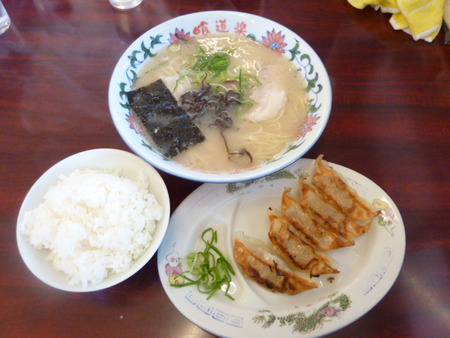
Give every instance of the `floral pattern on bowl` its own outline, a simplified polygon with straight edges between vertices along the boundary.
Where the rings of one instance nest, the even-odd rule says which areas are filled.
[[[173,19],[154,28],[137,39],[127,50],[119,61],[113,74],[110,85],[109,96],[111,114],[116,127],[124,140],[133,150],[157,167],[173,174],[191,179],[207,182],[236,182],[261,177],[279,170],[294,162],[313,146],[323,131],[328,121],[331,108],[331,88],[328,75],[320,59],[311,47],[295,33],[273,21],[254,15],[236,12],[220,11],[191,14]],[[140,70],[146,62],[164,48],[198,36],[223,33],[233,33],[248,37],[258,41],[281,54],[295,64],[304,77],[306,86],[310,99],[310,107],[305,124],[299,132],[299,138],[291,144],[286,151],[270,161],[258,167],[232,173],[227,178],[222,174],[194,173],[187,169],[180,173],[180,168],[171,161],[166,159],[153,149],[143,136],[145,132],[139,125],[137,118],[130,110],[126,95],[127,91],[131,90]]]

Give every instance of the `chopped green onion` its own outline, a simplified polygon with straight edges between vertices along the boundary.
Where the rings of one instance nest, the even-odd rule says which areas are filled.
[[[214,77],[218,77],[222,71],[226,71],[229,65],[229,56],[224,53],[217,53],[211,54],[201,53],[196,55],[196,60],[197,60],[196,64],[191,68],[196,71],[201,71],[210,72]]]
[[[187,258],[189,269],[189,277],[185,272],[181,275],[187,282],[180,284],[170,284],[171,286],[179,288],[192,285],[196,285],[198,290],[202,293],[208,294],[207,300],[209,299],[219,290],[225,285],[225,296],[233,300],[235,299],[228,293],[231,285],[232,277],[235,273],[234,269],[222,253],[215,245],[218,239],[217,231],[212,228],[208,228],[202,232],[201,238],[205,245],[205,250],[189,254]]]
[[[249,93],[252,88],[262,84],[258,77],[249,73],[242,69],[234,69],[231,66],[232,51],[226,52],[219,52],[208,54],[205,48],[199,46],[199,52],[192,56],[191,60],[182,66],[179,79],[187,78],[194,88],[202,88],[208,85],[212,86],[214,93],[221,92],[226,93],[231,87],[240,94],[239,102],[241,103],[233,114],[241,115],[247,111],[253,104],[249,98]]]
[[[239,83],[239,92],[241,95],[241,97],[244,97],[247,90],[252,87],[261,85],[261,83],[259,79],[255,76],[247,73],[243,73],[242,68],[239,72],[239,79],[238,77]]]

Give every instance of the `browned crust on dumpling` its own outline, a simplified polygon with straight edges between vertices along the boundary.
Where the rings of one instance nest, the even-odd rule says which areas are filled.
[[[325,251],[328,251],[354,245],[356,243],[352,240],[346,240],[341,238],[334,232],[328,230],[319,223],[314,220],[302,207],[299,201],[290,194],[291,189],[286,189],[282,196],[282,209],[283,215],[290,223],[297,230],[304,234],[304,239],[313,245],[314,245]]]
[[[306,243],[289,230],[289,221],[283,217],[279,217],[269,210],[269,218],[271,225],[269,232],[269,238],[277,252],[289,262],[298,268],[309,271],[311,275],[315,276],[325,274],[339,273],[339,271],[333,268],[330,264],[328,257],[322,254],[316,252],[312,246]]]
[[[336,206],[344,213],[355,221],[368,222],[378,215],[379,212],[373,210],[368,201],[361,197],[355,190],[351,188],[337,172],[322,161],[323,155],[321,155],[316,159],[315,166],[315,172],[313,176],[313,180],[314,184],[324,197],[330,202]]]
[[[240,239],[236,238],[234,248],[234,258],[235,260],[241,268],[244,274],[258,283],[271,291],[293,295],[312,289],[317,288],[317,283],[285,270],[281,269],[276,261],[269,262],[250,250]]]
[[[354,239],[369,231],[373,218],[379,214],[371,208],[370,204],[353,190],[339,174],[323,162],[321,154],[316,161],[312,184],[308,184],[302,179],[299,184],[300,200],[290,195],[291,189],[286,189],[282,196],[282,216],[278,216],[269,210],[270,229],[268,235],[272,245],[267,247],[262,243],[245,236],[236,236],[234,247],[234,258],[244,274],[261,285],[273,291],[293,295],[318,287],[304,272],[309,271],[310,277],[323,274],[340,273],[337,269],[333,268],[327,255],[323,252],[355,245]]]
[[[328,226],[341,236],[347,239],[351,239],[359,237],[368,231],[371,225],[371,220],[363,224],[358,223],[346,215],[324,199],[315,187],[302,181],[300,185],[301,196],[301,205],[320,219]]]

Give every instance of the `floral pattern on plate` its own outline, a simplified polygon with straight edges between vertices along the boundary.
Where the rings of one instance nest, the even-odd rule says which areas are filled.
[[[251,232],[253,236],[261,239],[267,236],[267,229],[263,224],[267,207],[279,207],[281,195],[285,188],[296,188],[300,178],[311,179],[314,160],[301,159],[278,173],[252,181],[227,184],[205,184],[192,193],[178,208],[172,216],[168,234],[158,252],[158,262],[161,281],[169,297],[181,312],[196,324],[215,334],[236,337],[246,337],[250,334],[265,337],[299,335],[303,337],[327,334],[349,324],[371,309],[385,294],[393,284],[401,268],[405,249],[405,232],[400,214],[394,203],[383,190],[367,178],[347,168],[330,163],[332,167],[345,177],[350,185],[382,212],[373,223],[372,229],[358,240],[355,246],[329,252],[339,265],[340,274],[333,276],[322,276],[317,279],[321,287],[293,296],[272,293],[243,277],[237,265],[235,302],[216,295],[209,300],[193,287],[179,288],[170,287],[170,283],[176,283],[183,268],[183,258],[193,251],[199,233],[214,222],[218,222],[223,254],[229,258],[233,256],[232,251],[234,234],[238,231]]]
[[[280,326],[288,326],[292,327],[292,332],[296,333],[311,333],[317,328],[323,326],[325,321],[329,321],[338,316],[340,312],[345,311],[350,307],[351,302],[348,296],[343,293],[336,297],[335,293],[329,296],[330,300],[326,302],[314,310],[309,315],[301,311],[282,316],[278,316],[274,314],[269,310],[261,310],[259,314],[253,317],[254,322],[262,325],[263,328],[269,328],[276,323]]]

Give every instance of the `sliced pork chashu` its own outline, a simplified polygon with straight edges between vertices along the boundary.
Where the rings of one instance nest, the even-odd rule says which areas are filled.
[[[364,224],[358,223],[346,215],[334,206],[326,201],[315,187],[303,181],[300,183],[301,197],[301,202],[302,206],[312,212],[317,219],[321,219],[330,228],[346,239],[353,239],[362,235],[368,231],[371,225],[371,220]]]
[[[313,180],[314,184],[324,197],[333,204],[334,204],[348,216],[356,221],[365,222],[369,221],[378,215],[378,212],[374,211],[368,202],[364,199],[353,189],[346,182],[338,173],[323,161],[323,155],[321,155],[316,159],[315,166],[315,172],[313,176]]]
[[[328,251],[354,245],[356,243],[352,240],[347,240],[340,237],[334,232],[328,230],[318,222],[311,218],[307,211],[305,211],[299,201],[290,194],[291,189],[286,189],[282,196],[282,209],[283,215],[298,232],[297,236],[303,235],[305,240],[325,251]]]
[[[304,274],[293,270],[285,263],[268,247],[260,240],[247,236],[240,232],[237,232],[234,245],[234,258],[236,262],[240,267],[244,274],[258,283],[272,291],[286,294],[293,295],[318,287],[316,283],[311,280]]]
[[[318,252],[310,245],[297,236],[290,230],[291,226],[286,218],[278,216],[270,210],[268,215],[271,225],[269,233],[269,237],[276,251],[285,259],[294,266],[301,269],[309,271],[310,274],[314,276],[325,274],[330,274],[339,273],[339,271],[333,268],[330,263],[329,258],[325,255]]]

